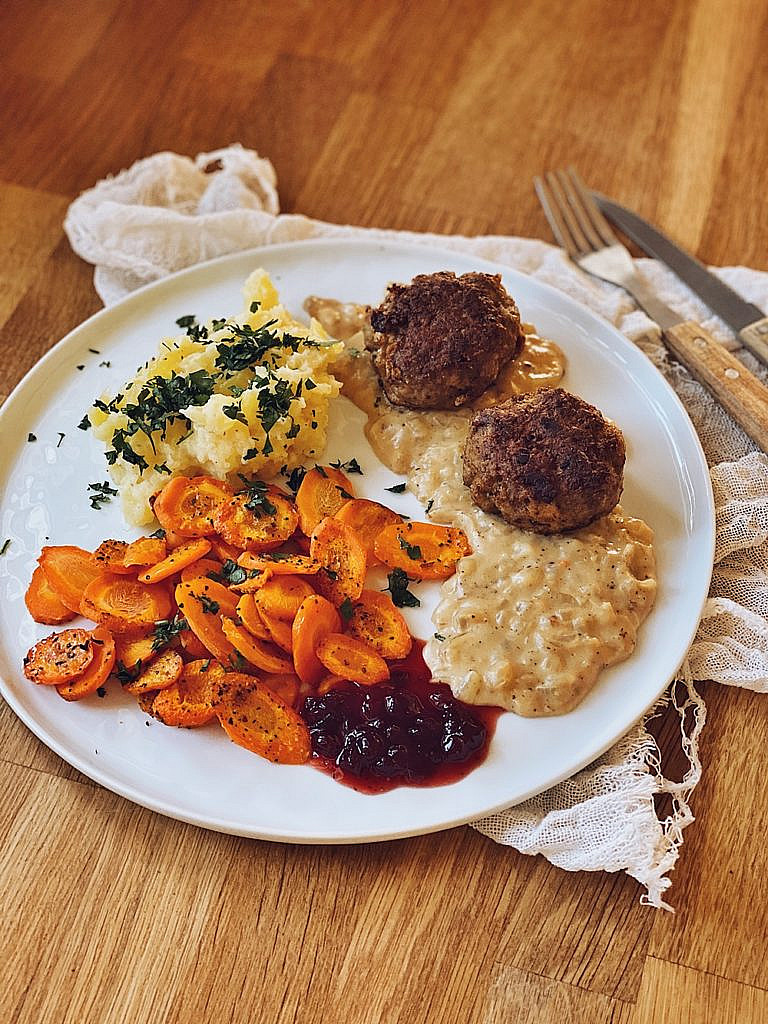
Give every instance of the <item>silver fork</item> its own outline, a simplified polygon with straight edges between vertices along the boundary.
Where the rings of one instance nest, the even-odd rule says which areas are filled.
[[[534,186],[555,238],[575,263],[591,275],[624,288],[659,326],[670,350],[715,397],[734,419],[764,451],[768,452],[768,388],[699,324],[684,320],[656,296],[650,283],[637,269],[627,248],[620,242],[575,171],[570,169],[551,172],[534,179]]]

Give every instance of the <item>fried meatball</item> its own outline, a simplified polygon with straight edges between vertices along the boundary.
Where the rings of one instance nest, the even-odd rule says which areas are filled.
[[[372,311],[371,319],[374,335],[367,344],[387,397],[393,403],[419,409],[448,408],[459,406],[479,396],[495,381],[501,369],[520,352],[524,339],[517,307],[502,285],[500,276],[474,272],[457,277],[452,271],[416,276],[409,285],[391,284],[381,305]]]
[[[477,505],[487,512],[498,513],[511,524],[526,530],[547,534],[573,530],[587,525],[614,509],[622,491],[625,448],[622,432],[593,406],[563,389],[555,388],[517,396],[473,415],[463,455],[463,477]]]

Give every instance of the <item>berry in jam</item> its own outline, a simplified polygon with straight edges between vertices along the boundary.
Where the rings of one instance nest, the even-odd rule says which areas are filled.
[[[307,697],[302,704],[301,713],[309,729],[315,763],[341,781],[366,792],[380,792],[398,785],[434,785],[456,780],[466,774],[482,760],[486,752],[497,713],[496,709],[471,707],[455,699],[447,685],[433,682],[421,655],[421,644],[414,644],[414,650],[408,658],[391,665],[391,682],[372,686],[345,683],[321,696]]]

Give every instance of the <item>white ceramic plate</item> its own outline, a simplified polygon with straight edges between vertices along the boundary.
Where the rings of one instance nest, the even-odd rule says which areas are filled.
[[[376,243],[322,240],[271,247],[226,257],[182,272],[143,289],[91,318],[60,342],[23,380],[0,413],[0,480],[4,485],[0,538],[12,541],[0,564],[0,670],[2,694],[20,718],[47,745],[77,769],[113,791],[156,811],[213,829],[265,839],[325,843],[390,839],[454,826],[532,796],[577,771],[617,741],[656,699],[677,669],[692,638],[709,583],[714,545],[714,515],[709,477],[698,439],[678,399],[649,361],[615,329],[557,291],[506,268],[438,249]],[[130,537],[116,501],[97,512],[88,507],[87,483],[108,478],[101,445],[76,427],[95,396],[118,387],[154,351],[161,336],[175,332],[175,318],[193,312],[201,319],[242,312],[241,285],[250,271],[261,264],[271,272],[286,305],[298,314],[307,293],[376,304],[388,282],[442,269],[500,271],[523,316],[560,345],[569,359],[565,386],[600,407],[626,434],[628,453],[623,507],[655,528],[660,584],[658,598],[631,659],[605,672],[594,690],[576,710],[562,717],[532,720],[505,713],[500,719],[487,761],[465,779],[443,788],[401,788],[376,796],[361,795],[309,767],[274,766],[230,743],[216,725],[195,731],[169,729],[151,720],[111,682],[106,696],[68,705],[49,688],[28,684],[20,671],[23,653],[51,628],[33,624],[21,599],[43,543],[74,543],[90,549],[106,536]],[[334,411],[327,459],[358,457],[366,474],[353,480],[361,495],[381,499],[412,516],[424,515],[413,496],[381,493],[397,479],[379,464],[362,435],[363,416],[344,399]],[[426,638],[433,630],[429,618],[436,592],[408,615],[414,633]],[[419,586],[423,600],[431,585]]]

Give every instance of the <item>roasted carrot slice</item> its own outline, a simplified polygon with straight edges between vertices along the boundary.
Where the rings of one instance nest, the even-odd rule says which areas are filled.
[[[24,674],[32,682],[50,685],[70,682],[83,674],[93,660],[94,650],[91,633],[81,628],[70,628],[57,633],[53,633],[33,646],[23,660]]]
[[[181,676],[184,666],[181,656],[173,651],[165,651],[157,656],[153,662],[133,681],[124,686],[124,690],[134,696],[150,691],[159,691],[167,688],[175,684]]]
[[[258,607],[252,594],[244,594],[239,600],[236,611],[237,617],[251,634],[259,639],[269,641],[271,637],[261,617]]]
[[[260,608],[260,616],[269,635],[269,640],[291,655],[292,649],[292,628],[291,621],[287,621],[276,616]]]
[[[25,603],[30,614],[36,622],[45,624],[58,625],[69,621],[75,617],[75,613],[65,606],[50,585],[41,566],[37,566],[34,571],[28,588],[25,594]]]
[[[157,653],[154,642],[154,635],[137,636],[119,635],[115,637],[116,651],[116,663],[125,669],[132,670],[139,666],[146,666]]]
[[[164,529],[186,536],[207,536],[215,532],[214,520],[218,509],[232,497],[233,491],[226,483],[209,477],[201,476],[190,478],[180,476],[170,480],[157,495],[154,504],[154,513]]]
[[[181,645],[185,652],[190,658],[198,660],[209,658],[209,653],[207,649],[196,635],[189,629],[180,633],[180,639]]]
[[[295,674],[278,674],[264,673],[261,678],[261,682],[273,693],[282,699],[287,705],[295,707],[297,702],[300,690],[300,682],[298,678]]]
[[[115,641],[111,633],[103,627],[97,627],[91,634],[91,643],[94,651],[93,658],[84,673],[70,683],[57,685],[57,691],[62,698],[69,701],[76,701],[95,693],[107,680],[115,665],[116,655]]]
[[[254,596],[256,604],[260,611],[282,620],[293,621],[297,612],[303,601],[314,593],[313,588],[304,580],[295,576],[287,575],[279,575],[273,577],[264,584]]]
[[[271,576],[282,575],[315,575],[321,567],[320,563],[315,559],[304,555],[279,552],[265,552],[257,554],[250,552],[245,552],[237,558],[238,564],[250,571],[257,571],[268,572]]]
[[[117,574],[130,574],[133,570],[131,566],[125,564],[125,556],[129,546],[128,542],[112,539],[107,539],[101,543],[94,552],[94,557],[103,572],[109,572]]]
[[[101,575],[102,571],[91,553],[77,546],[48,546],[43,547],[39,561],[51,588],[65,606],[75,613],[80,613],[80,600],[85,589],[92,580]]]
[[[338,469],[328,466],[318,466],[306,472],[296,495],[296,500],[299,516],[299,525],[305,536],[310,536],[318,524],[327,517],[335,515],[344,503],[355,497],[353,487],[347,476]]]
[[[276,488],[267,488],[262,505],[253,508],[251,499],[247,493],[240,493],[219,507],[215,519],[216,529],[227,542],[239,548],[254,551],[267,550],[283,543],[294,533],[298,522],[298,514],[293,503]]]
[[[327,634],[340,631],[342,623],[338,611],[329,601],[319,595],[314,594],[303,601],[296,615],[292,626],[293,656],[296,673],[302,682],[314,687],[325,674],[325,670],[315,653],[320,640]]]
[[[282,699],[262,684],[255,682],[248,688],[233,687],[224,697],[218,712],[219,721],[230,739],[237,744],[275,763],[288,764],[301,764],[309,760],[311,749],[309,733],[306,725],[299,715]]]
[[[375,541],[374,548],[376,556],[389,567],[403,569],[409,576],[419,579],[446,579],[454,573],[458,559],[470,553],[471,549],[466,536],[461,529],[432,524],[407,522],[386,527]]]
[[[226,676],[221,666],[211,659],[187,663],[177,682],[157,694],[152,705],[152,714],[166,725],[178,727],[197,727],[205,725],[215,717],[219,699],[219,693]]]
[[[412,640],[404,618],[387,594],[365,589],[354,607],[347,623],[347,632],[365,643],[387,660],[395,660],[405,658],[411,650]]]
[[[233,619],[223,616],[222,621],[222,627],[225,637],[245,660],[258,668],[271,673],[291,673],[293,669],[293,664],[290,658],[286,658],[281,650],[271,643],[260,640]]]
[[[159,582],[186,568],[205,556],[211,549],[211,543],[204,538],[195,538],[176,548],[172,552],[145,571],[139,574],[138,578],[142,582],[150,584]]]
[[[222,569],[222,563],[214,559],[203,557],[182,569],[181,574],[181,581],[186,581],[197,578],[209,576],[220,573]]]
[[[354,499],[343,504],[334,517],[353,529],[366,550],[369,565],[379,561],[374,552],[374,544],[377,537],[386,526],[403,522],[402,517],[392,510],[381,504],[367,499]]]
[[[322,567],[313,581],[318,592],[337,606],[347,600],[356,601],[363,591],[367,564],[365,548],[353,530],[335,518],[329,516],[318,524],[311,537],[311,555],[320,562]]]
[[[170,618],[172,603],[167,589],[160,584],[148,585],[128,577],[104,574],[97,577],[86,587],[81,600],[81,614],[110,629],[114,634],[144,634],[157,621]]]
[[[124,556],[124,565],[128,567],[140,567],[153,565],[166,557],[167,549],[167,543],[164,538],[142,537],[129,544]]]
[[[331,690],[347,684],[348,681],[337,675],[329,674],[318,683],[316,691],[318,695],[323,695],[327,693]]]
[[[389,669],[385,661],[375,650],[353,636],[339,633],[329,633],[319,642],[316,653],[318,658],[329,672],[342,678],[367,685],[383,682],[389,678]]]
[[[225,665],[237,664],[238,656],[237,652],[222,631],[222,613],[230,616],[236,614],[237,597],[221,585],[203,577],[178,584],[175,593],[177,604],[193,633],[197,636],[208,652]]]
[[[229,560],[237,562],[238,558],[242,553],[242,549],[236,547],[215,534],[213,534],[208,537],[212,546],[212,550],[214,555],[223,562]]]

